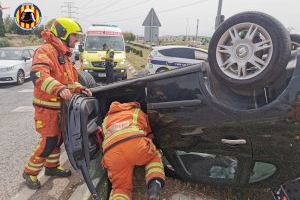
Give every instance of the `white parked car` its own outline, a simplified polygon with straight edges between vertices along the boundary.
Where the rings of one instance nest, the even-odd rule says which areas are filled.
[[[24,83],[25,79],[30,77],[30,73],[31,69],[32,61],[34,50],[30,48],[0,48],[0,83],[16,83],[20,85]]]
[[[200,63],[200,62],[205,61],[207,60],[208,56],[207,50],[192,47],[184,46],[159,46],[157,47],[153,47],[153,49],[150,54],[145,68],[152,74],[184,67]]]

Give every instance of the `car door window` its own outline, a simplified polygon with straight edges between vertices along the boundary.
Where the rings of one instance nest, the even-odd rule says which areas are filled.
[[[34,50],[33,49],[29,49],[30,57],[32,58],[34,54]]]
[[[160,53],[165,56],[181,58],[188,59],[195,59],[194,50],[195,49],[185,48],[173,48],[169,49],[159,50],[159,54]]]
[[[32,57],[29,52],[28,50],[24,50],[23,53],[22,57],[23,56],[25,58],[31,58]]]
[[[249,181],[250,184],[253,183],[259,182],[268,178],[272,176],[277,170],[276,166],[272,164],[263,162],[255,162],[255,164],[252,171]]]
[[[213,154],[195,152],[175,151],[176,155],[182,166],[181,166],[192,179],[196,181],[214,182],[223,183],[227,183],[232,184],[236,177],[237,173],[238,159],[234,157],[230,156],[217,155]]]

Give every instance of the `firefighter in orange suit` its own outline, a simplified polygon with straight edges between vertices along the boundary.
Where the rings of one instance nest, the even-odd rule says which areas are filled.
[[[34,85],[34,92],[33,103],[35,110],[34,118],[36,131],[41,135],[40,141],[34,150],[30,158],[25,167],[23,175],[27,186],[32,189],[37,189],[42,186],[36,177],[45,165],[45,175],[52,176],[67,177],[71,175],[71,171],[63,168],[59,163],[60,153],[60,147],[62,143],[61,131],[59,123],[59,112],[61,108],[61,100],[71,100],[72,93],[78,93],[82,92],[88,96],[92,95],[91,91],[78,83],[78,76],[77,72],[73,66],[70,58],[71,54],[70,48],[73,48],[75,44],[80,38],[82,34],[82,30],[79,24],[72,19],[68,18],[57,18],[52,25],[51,30],[46,30],[41,33],[44,40],[44,44],[36,50],[33,57],[32,68],[30,75]]]
[[[108,176],[112,184],[112,191],[110,195],[110,200],[130,200],[132,193],[132,182],[134,166],[145,166],[145,177],[148,188],[149,199],[154,200],[158,200],[159,198],[160,190],[164,184],[165,178],[163,165],[161,160],[161,156],[152,141],[148,136],[151,134],[151,130],[147,115],[141,110],[138,102],[123,103],[113,102],[111,105],[107,115],[104,120],[102,126],[103,142],[102,144],[104,155],[102,163],[108,172]]]

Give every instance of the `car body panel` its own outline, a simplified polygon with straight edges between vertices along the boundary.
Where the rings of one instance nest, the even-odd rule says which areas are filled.
[[[160,46],[158,47],[153,47],[153,49],[148,58],[148,61],[146,65],[146,69],[152,74],[159,72],[163,70],[170,70],[177,69],[182,67],[186,67],[191,65],[198,64],[202,61],[207,59],[207,50],[192,47],[184,46]],[[196,59],[197,55],[199,57]],[[166,52],[169,51],[171,52]],[[203,55],[198,55],[201,54]]]
[[[154,142],[173,167],[179,177],[183,180],[202,183],[225,185],[236,187],[256,187],[261,188],[278,186],[288,180],[294,179],[300,176],[298,168],[300,164],[299,154],[300,148],[300,138],[299,131],[300,127],[299,118],[294,117],[295,103],[300,93],[300,51],[298,51],[296,66],[287,78],[287,83],[281,91],[275,96],[268,98],[264,95],[250,96],[246,97],[228,90],[222,83],[215,83],[209,73],[209,68],[205,62],[192,66],[139,78],[121,81],[91,89],[99,104],[99,112],[100,122],[105,116],[112,101],[124,102],[137,101],[141,104],[142,109],[147,112],[154,135]]]

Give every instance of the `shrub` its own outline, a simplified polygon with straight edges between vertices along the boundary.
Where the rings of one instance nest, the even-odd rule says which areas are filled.
[[[8,47],[9,45],[8,39],[4,37],[1,37],[0,40],[0,47]]]

